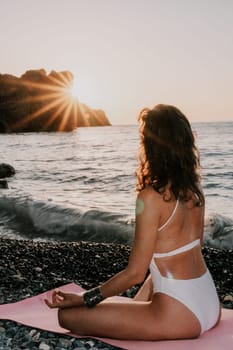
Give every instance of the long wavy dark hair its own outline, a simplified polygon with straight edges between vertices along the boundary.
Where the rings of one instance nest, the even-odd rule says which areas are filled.
[[[199,172],[200,168],[199,152],[195,144],[195,139],[189,121],[179,109],[170,105],[159,104],[152,109],[143,109],[139,115],[140,127],[140,138],[141,136],[139,159],[139,166],[137,172],[137,191],[140,191],[147,186],[152,186],[158,192],[163,195],[164,200],[168,201],[172,198],[165,195],[165,187],[169,185],[171,191],[177,200],[186,201],[190,200],[194,192],[197,198],[196,205],[199,206],[204,205],[204,197],[200,187],[200,176]]]

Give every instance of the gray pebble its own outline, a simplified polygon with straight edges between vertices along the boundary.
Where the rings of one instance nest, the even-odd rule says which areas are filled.
[[[59,342],[60,345],[66,349],[68,349],[71,345],[72,347],[72,343],[71,340],[67,339],[60,339]]]
[[[233,302],[233,296],[231,295],[226,295],[223,300],[223,302]]]
[[[37,272],[42,272],[42,268],[38,267],[36,267],[33,269]]]
[[[6,331],[4,327],[0,326],[0,333],[4,333]]]
[[[43,342],[41,344],[40,342],[39,349],[42,350],[50,350],[50,346],[47,344]]]

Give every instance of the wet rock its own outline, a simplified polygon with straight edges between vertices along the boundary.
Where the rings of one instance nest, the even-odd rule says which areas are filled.
[[[0,178],[4,178],[12,176],[15,174],[15,169],[10,165],[5,163],[1,163],[0,166]]]
[[[0,180],[0,188],[7,189],[9,188],[8,185],[7,181],[5,180]]]

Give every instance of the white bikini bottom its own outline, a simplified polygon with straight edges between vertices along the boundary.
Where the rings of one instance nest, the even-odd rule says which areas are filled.
[[[162,276],[153,258],[150,266],[150,270],[155,293],[163,293],[179,301],[192,311],[200,323],[202,333],[213,327],[217,322],[219,315],[219,301],[215,286],[211,275],[208,269],[201,277],[183,280],[171,278],[173,276],[166,277]]]

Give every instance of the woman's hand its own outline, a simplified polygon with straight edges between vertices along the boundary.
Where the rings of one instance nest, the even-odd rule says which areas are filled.
[[[48,307],[53,308],[65,308],[83,306],[84,304],[82,295],[75,294],[71,293],[65,293],[59,290],[54,290],[52,293],[52,300],[50,301],[47,299],[44,300]]]

